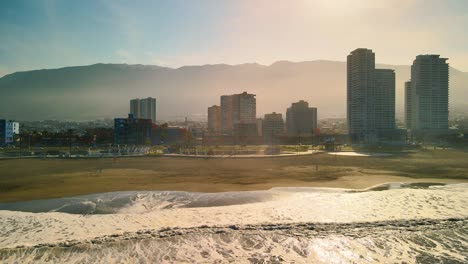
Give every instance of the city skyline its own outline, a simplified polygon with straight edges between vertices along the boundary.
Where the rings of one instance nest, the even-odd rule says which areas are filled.
[[[396,127],[395,108],[395,72],[391,69],[377,69],[375,63],[375,54],[372,49],[358,48],[348,55],[348,78],[350,77],[350,58],[354,52],[367,51],[372,53],[372,58],[368,64],[369,70],[372,74],[371,85],[376,87],[376,94],[382,93],[381,98],[378,98],[379,102],[376,106],[381,106],[372,110],[380,117],[376,119],[377,125],[385,129],[393,129]],[[151,119],[154,124],[156,121],[156,99],[151,97],[130,99],[130,110],[128,113],[132,114],[137,118]],[[245,95],[250,97],[253,96],[253,103],[255,110],[243,114],[249,119],[249,123],[254,123],[254,119],[261,118],[263,114],[256,116],[256,100],[254,94],[249,94],[244,91],[243,93],[221,96],[220,105],[222,105],[224,100],[230,100],[229,104],[238,104],[237,116],[232,117],[232,126],[235,119],[238,123],[242,118],[241,108],[239,99]],[[408,85],[411,85],[411,80],[405,82],[405,99],[404,108],[405,120],[409,115],[407,107],[410,101],[406,100],[411,96],[408,94],[409,90]],[[412,67],[413,68],[415,62],[424,57],[435,57],[439,58],[440,55],[417,55]],[[210,108],[218,107],[221,111],[221,106],[214,105],[208,108],[207,122],[210,117]],[[387,103],[382,99],[387,96],[392,99]],[[348,79],[348,94],[350,91],[349,84],[350,80]],[[348,121],[350,120],[349,115],[350,111],[348,105]],[[219,126],[222,126],[223,121],[220,120]],[[404,125],[409,128],[407,120]],[[447,94],[447,110],[448,108],[448,92]],[[443,58],[444,63],[449,58]],[[447,71],[448,73],[448,63],[446,63]],[[221,119],[222,113],[219,113]],[[415,73],[413,69],[412,75]],[[236,102],[232,101],[236,98]],[[287,113],[288,109],[283,113]],[[386,114],[391,112],[391,115]],[[393,125],[387,125],[391,123]]]
[[[113,1],[81,1],[77,3],[65,1],[3,1],[0,5],[0,34],[7,37],[0,45],[0,76],[17,71],[63,67],[73,65],[88,65],[100,62],[111,63],[150,64],[173,67],[222,63],[235,64],[254,62],[268,65],[279,60],[300,61],[322,59],[339,60],[347,54],[347,46],[362,47],[372,47],[380,56],[381,62],[399,65],[410,65],[411,54],[444,54],[452,59],[450,64],[463,71],[468,72],[468,53],[466,49],[468,38],[464,31],[463,25],[468,23],[468,18],[463,14],[468,7],[468,2],[456,0],[427,2],[418,0],[402,1],[367,0],[358,2],[321,0],[302,1],[272,5],[267,1],[224,1],[220,2],[205,0],[194,3],[177,1],[140,1],[136,3]],[[279,19],[281,23],[276,27],[267,27]],[[343,39],[351,29],[355,34]],[[328,25],[323,28],[316,25]],[[371,31],[373,38],[368,37]]]
[[[352,263],[466,263],[468,255],[468,185],[468,0],[135,0],[0,0],[0,263]]]

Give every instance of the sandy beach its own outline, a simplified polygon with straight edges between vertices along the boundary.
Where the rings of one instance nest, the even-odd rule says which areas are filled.
[[[307,156],[257,159],[203,159],[152,157],[110,159],[58,159],[0,160],[0,202],[8,202],[65,197],[88,194],[118,191],[153,190],[187,191],[192,192],[216,192],[266,190],[276,187],[327,187],[359,189],[386,182],[403,182],[426,181],[452,183],[468,181],[468,153],[462,151],[444,150],[413,153],[401,153],[386,157],[340,156],[321,154]]]
[[[394,155],[386,157],[317,155],[253,160],[219,159],[159,158],[14,160],[0,161],[0,185],[2,189],[0,199],[0,262],[43,263],[107,263],[111,262],[176,263],[331,263],[373,263],[386,261],[414,263],[419,262],[445,262],[462,263],[468,261],[468,206],[467,153],[456,151],[427,151]]]

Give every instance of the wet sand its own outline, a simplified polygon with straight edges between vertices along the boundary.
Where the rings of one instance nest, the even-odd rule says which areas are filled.
[[[64,197],[96,193],[119,191],[150,190],[172,190],[198,192],[214,192],[267,190],[274,187],[311,187],[364,188],[377,184],[388,182],[417,182],[425,181],[451,183],[468,182],[468,153],[462,151],[439,150],[416,153],[396,154],[389,157],[364,157],[318,154],[309,156],[255,159],[203,159],[152,157],[108,159],[83,159],[69,160],[63,159],[31,160],[0,160],[0,202],[9,202]]]

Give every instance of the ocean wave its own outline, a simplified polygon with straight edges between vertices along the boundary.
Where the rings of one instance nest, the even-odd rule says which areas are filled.
[[[273,199],[276,193],[265,191],[237,192],[213,193],[197,193],[173,191],[131,191],[127,192],[120,192],[102,193],[75,197],[7,203],[0,204],[0,210],[4,210],[28,212],[38,213],[47,212],[58,212],[74,214],[104,214],[127,213],[146,213],[166,209],[185,207],[189,208],[198,207],[204,207],[223,206],[261,202]]]
[[[445,186],[445,184],[439,183],[385,183],[361,190],[355,190],[335,188],[291,187],[278,187],[265,191],[224,192],[220,193],[203,193],[176,191],[131,191],[102,193],[80,196],[63,198],[20,202],[6,203],[0,204],[0,210],[6,210],[38,213],[45,212],[59,212],[73,214],[81,214],[85,215],[92,214],[140,213],[147,213],[165,209],[178,208],[188,208],[207,207],[224,206],[245,204],[269,201],[287,193],[295,193],[299,192],[310,193],[325,193],[362,192],[381,191],[399,189],[426,189]]]
[[[430,185],[412,185],[392,183],[386,186],[376,186],[363,190],[311,188],[275,188],[268,191],[208,194],[180,192],[128,192],[99,194],[82,197],[67,198],[49,204],[49,211],[36,213],[5,210],[0,211],[0,262],[34,263],[38,262],[69,263],[161,262],[220,263],[230,262],[275,263],[285,262],[308,263],[337,263],[414,262],[431,263],[436,262],[467,263],[468,241],[467,221],[468,217],[468,184]],[[80,206],[69,206],[76,200]],[[95,212],[88,215],[82,212]]]
[[[0,261],[28,263],[45,262],[76,263],[118,263],[122,262],[157,263],[171,262],[184,263],[223,263],[227,262],[246,263],[373,263],[379,262],[438,263],[466,263],[468,259],[468,219],[451,218],[438,220],[428,219],[350,223],[309,223],[211,226],[202,226],[190,228],[166,228],[158,230],[143,230],[109,235],[81,241],[73,240],[58,243],[40,244],[30,247],[19,247],[12,249],[0,249]]]

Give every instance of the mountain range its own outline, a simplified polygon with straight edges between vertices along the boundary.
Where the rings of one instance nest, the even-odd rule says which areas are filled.
[[[245,91],[256,94],[258,116],[275,111],[283,114],[291,103],[300,100],[307,100],[310,105],[318,108],[318,118],[346,117],[346,62],[317,60],[304,62],[279,61],[267,66],[254,63],[234,65],[220,64],[171,68],[149,65],[99,64],[51,69],[17,72],[0,77],[0,118],[23,120],[88,120],[126,116],[129,110],[129,100],[134,98],[153,97],[157,98],[157,120],[179,120],[185,117],[196,120],[206,119],[207,107],[219,103],[220,95],[238,93]],[[450,106],[459,109],[468,109],[468,73],[450,67]],[[410,79],[410,65],[384,65],[380,64],[376,67],[394,69],[396,73],[396,94],[397,116],[402,117],[404,105],[404,82]]]

